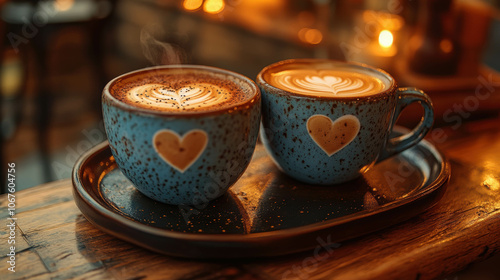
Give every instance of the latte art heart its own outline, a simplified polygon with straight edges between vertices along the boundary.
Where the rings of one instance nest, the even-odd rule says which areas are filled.
[[[135,108],[139,108],[149,111],[163,112],[169,114],[191,114],[216,112],[220,110],[238,108],[255,97],[255,87],[250,83],[243,82],[231,74],[221,73],[225,70],[192,69],[194,66],[172,66],[172,68],[153,68],[131,74],[124,77],[118,77],[108,85],[111,95],[119,101]]]
[[[293,80],[293,77],[286,77],[285,80],[289,86],[289,87],[293,87],[293,84],[295,84],[296,90],[308,91],[323,92],[330,92],[336,95],[352,91],[359,90],[356,92],[361,93],[372,90],[375,86],[373,84],[369,84],[360,79],[342,78],[341,77],[327,76],[322,77],[318,76],[306,76],[303,80],[299,79]]]
[[[227,96],[222,89],[211,84],[197,83],[199,84],[186,86],[179,89],[173,89],[161,84],[150,84],[140,85],[133,88],[128,92],[128,100],[133,103],[139,103],[160,109],[190,109],[205,106],[211,106],[219,104],[226,100]]]
[[[385,85],[378,78],[367,75],[361,73],[330,70],[292,69],[294,70],[287,70],[272,74],[270,82],[273,86],[292,92],[305,95],[322,96],[336,96],[340,97],[357,96],[364,96],[374,94],[385,90]]]

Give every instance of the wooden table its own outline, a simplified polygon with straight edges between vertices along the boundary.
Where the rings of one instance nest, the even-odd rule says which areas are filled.
[[[92,226],[82,215],[73,200],[70,180],[59,181],[39,186],[16,193],[16,216],[17,220],[16,243],[16,273],[8,272],[6,240],[9,234],[5,226],[1,226],[0,279],[110,279],[324,279],[429,279],[445,276],[465,268],[468,264],[486,259],[500,251],[500,119],[465,124],[456,129],[447,128],[430,138],[440,142],[446,137],[446,141],[438,145],[452,162],[452,176],[447,190],[443,198],[437,206],[422,214],[403,223],[373,234],[342,243],[340,247],[323,251],[321,260],[314,259],[311,251],[283,257],[226,262],[189,260],[169,257],[150,252],[104,233]],[[7,196],[0,197],[1,218],[7,222]],[[21,177],[30,174],[16,174]]]

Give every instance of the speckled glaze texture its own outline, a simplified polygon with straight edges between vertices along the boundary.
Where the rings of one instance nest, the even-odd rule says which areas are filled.
[[[240,177],[250,162],[255,146],[258,134],[261,111],[260,93],[255,86],[256,94],[252,100],[237,108],[229,109],[203,114],[180,114],[174,115],[144,112],[125,106],[104,91],[103,98],[103,116],[110,147],[116,162],[127,178],[131,180],[139,191],[152,199],[165,203],[177,205],[197,205],[204,204],[224,194],[227,189]],[[158,131],[170,130],[182,137],[192,131],[201,130],[209,137],[206,146],[200,155],[187,169],[182,172],[171,165],[155,150],[153,140]]]
[[[299,96],[271,86],[262,77],[262,73],[272,65],[263,70],[256,79],[261,90],[262,96],[262,117],[261,138],[268,152],[278,167],[290,176],[300,181],[311,184],[330,185],[344,182],[355,179],[378,161],[414,145],[423,138],[433,124],[432,105],[425,94],[408,97],[404,91],[398,90],[393,79],[390,88],[383,93],[365,97],[353,98],[323,98]],[[315,115],[323,116],[329,118],[331,122],[325,122],[336,129],[333,125],[337,122],[340,127],[347,126],[343,121],[346,117],[358,120],[352,141],[344,143],[340,148],[329,152],[314,140],[308,125],[308,120]],[[426,112],[425,121],[411,133],[398,139],[388,139],[392,127],[402,109],[408,104],[422,101]],[[293,63],[297,61],[304,63],[314,63],[315,60],[292,60],[279,63]],[[328,137],[326,133],[320,137]],[[345,134],[342,131],[339,137]]]
[[[261,89],[263,96],[263,128],[261,133],[263,141],[267,149],[277,164],[284,172],[301,181],[320,184],[332,184],[354,179],[360,175],[359,171],[369,166],[377,160],[381,148],[387,139],[396,101],[393,95],[377,102],[357,101],[331,101],[327,102],[308,98],[295,98],[288,96],[284,97],[275,95],[265,89]],[[343,116],[348,115],[356,116],[361,123],[359,131],[355,139],[332,156],[328,156],[312,139],[307,130],[307,120],[312,116],[319,114],[324,115],[334,121]]]

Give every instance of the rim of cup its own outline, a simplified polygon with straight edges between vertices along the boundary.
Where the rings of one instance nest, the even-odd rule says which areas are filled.
[[[175,65],[166,65],[147,67],[125,73],[116,77],[107,83],[103,90],[103,99],[106,98],[115,106],[125,110],[147,115],[158,116],[163,116],[188,117],[214,115],[219,115],[228,112],[230,113],[244,109],[260,100],[260,90],[254,81],[243,75],[233,71],[211,66],[188,64],[177,64]],[[116,98],[111,94],[110,89],[114,84],[120,80],[139,73],[152,72],[156,70],[162,70],[164,69],[188,69],[205,71],[225,75],[231,76],[246,83],[249,87],[250,96],[247,100],[237,103],[230,107],[225,107],[202,111],[163,111],[144,108],[131,105],[121,101]]]
[[[356,62],[327,59],[303,58],[299,58],[297,59],[289,59],[280,61],[267,66],[261,70],[257,76],[256,81],[258,85],[268,88],[270,93],[278,94],[284,96],[288,96],[292,98],[318,100],[337,100],[341,101],[343,100],[350,101],[363,99],[366,100],[371,100],[384,99],[392,96],[397,88],[397,84],[394,78],[388,73],[382,69],[365,64]],[[359,69],[362,69],[377,73],[377,75],[383,75],[389,80],[390,84],[385,90],[377,93],[365,96],[323,96],[303,95],[288,91],[274,86],[267,82],[264,76],[267,72],[275,68],[292,63],[312,64],[323,63],[327,63],[349,65],[353,66]]]

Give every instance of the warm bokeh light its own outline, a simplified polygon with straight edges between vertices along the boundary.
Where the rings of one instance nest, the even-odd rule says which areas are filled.
[[[382,30],[379,35],[378,41],[379,41],[380,46],[385,47],[383,48],[388,48],[392,46],[394,40],[393,35],[389,30]]]
[[[224,9],[225,5],[224,1],[222,0],[206,0],[204,4],[203,9],[205,12],[215,14],[219,13]]]
[[[183,2],[183,6],[185,9],[190,11],[199,9],[202,5],[203,4],[203,0],[184,0]]]
[[[489,189],[490,189],[495,191],[500,190],[500,183],[497,179],[490,175],[486,175],[483,182],[483,185]]]
[[[7,51],[9,54],[5,56],[0,74],[0,88],[3,96],[11,98],[16,95],[23,84],[23,77],[24,71],[22,61],[17,55],[13,54],[14,50],[10,51]]]
[[[450,40],[448,39],[442,39],[440,43],[440,49],[445,53],[449,53],[453,50],[453,46]]]
[[[323,38],[322,34],[319,30],[315,29],[309,29],[305,34],[306,41],[312,44],[318,44],[321,42]]]
[[[299,39],[304,42],[311,44],[318,44],[322,41],[323,37],[322,33],[317,29],[309,28],[303,28],[299,30],[298,35]]]
[[[56,10],[61,11],[66,11],[70,9],[73,5],[74,4],[74,0],[58,0],[54,2],[54,6]]]

